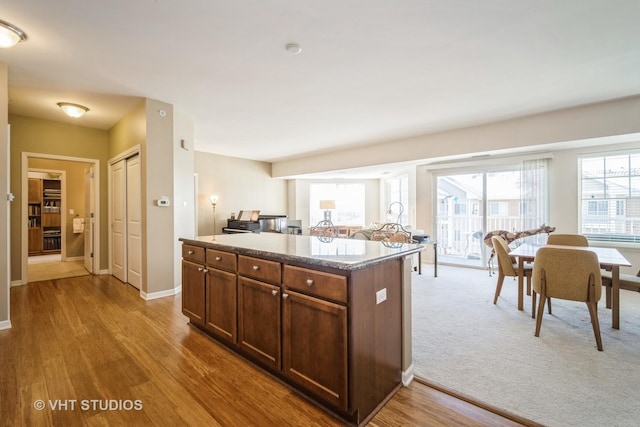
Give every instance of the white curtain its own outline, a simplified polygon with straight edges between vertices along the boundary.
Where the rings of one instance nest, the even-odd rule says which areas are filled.
[[[523,161],[521,167],[521,207],[520,212],[522,224],[524,230],[530,230],[538,228],[543,224],[547,225],[548,215],[548,167],[549,159],[534,159]],[[547,234],[539,234],[529,238],[538,243],[542,243],[546,242]]]

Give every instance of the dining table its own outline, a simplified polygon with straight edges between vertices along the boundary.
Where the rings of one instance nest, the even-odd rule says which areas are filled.
[[[612,310],[612,327],[619,330],[620,298],[620,267],[631,267],[630,263],[617,249],[609,247],[579,246],[553,245],[545,245],[528,243],[524,243],[509,252],[509,255],[517,257],[518,261],[518,309],[523,311],[523,301],[524,265],[535,261],[535,256],[538,250],[542,247],[564,248],[578,250],[588,250],[596,253],[600,264],[600,268],[611,272],[612,282],[611,289],[606,290],[607,293],[606,306]]]

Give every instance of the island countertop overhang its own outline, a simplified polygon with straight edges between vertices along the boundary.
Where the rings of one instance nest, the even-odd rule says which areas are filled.
[[[391,259],[412,255],[424,250],[424,246],[417,244],[403,244],[343,238],[327,238],[315,236],[294,235],[275,233],[244,233],[240,234],[227,234],[211,236],[199,236],[195,238],[178,238],[183,243],[217,250],[233,252],[238,254],[266,258],[283,261],[297,262],[348,271],[356,270]]]

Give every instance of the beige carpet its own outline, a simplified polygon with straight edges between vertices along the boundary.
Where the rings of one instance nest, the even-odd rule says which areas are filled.
[[[28,283],[40,281],[87,275],[90,273],[84,268],[84,261],[80,260],[79,261],[57,262],[46,262],[28,263]]]
[[[553,316],[545,312],[540,337],[534,337],[535,321],[530,315],[531,298],[525,295],[525,312],[517,311],[517,283],[507,277],[497,306],[492,303],[497,277],[488,277],[488,271],[439,266],[439,277],[434,279],[428,266],[422,276],[413,274],[413,344],[416,375],[484,402],[548,426],[637,426],[640,422],[640,326],[640,293],[621,290],[620,330],[611,329],[611,311],[605,308],[604,293],[598,311],[600,321],[604,351],[597,350],[586,304],[553,299]]]

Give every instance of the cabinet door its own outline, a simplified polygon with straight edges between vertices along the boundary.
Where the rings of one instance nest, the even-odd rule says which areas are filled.
[[[206,328],[218,337],[235,344],[237,335],[236,331],[237,329],[237,299],[236,274],[208,267],[206,283]]]
[[[283,296],[283,371],[286,376],[336,408],[347,411],[348,400],[347,393],[347,307],[285,289]]]
[[[42,200],[42,181],[37,178],[28,178],[28,203],[36,204],[40,204]]]
[[[204,326],[205,318],[205,277],[204,266],[183,260],[182,263],[182,313],[189,318],[192,323]]]
[[[239,276],[238,281],[238,339],[240,348],[260,362],[279,371],[281,365],[281,349],[280,342],[281,318],[280,287]]]

